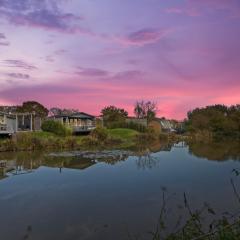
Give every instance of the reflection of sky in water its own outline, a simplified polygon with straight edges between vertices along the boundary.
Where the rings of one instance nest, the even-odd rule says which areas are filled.
[[[145,233],[153,228],[159,214],[161,206],[162,187],[167,188],[167,194],[176,194],[169,199],[170,215],[170,224],[177,217],[175,204],[183,204],[183,195],[185,191],[193,208],[201,205],[206,201],[217,210],[223,211],[237,209],[237,204],[230,184],[231,170],[239,167],[239,162],[230,160],[224,162],[210,161],[190,155],[187,148],[172,148],[171,152],[163,151],[152,154],[150,159],[146,157],[130,157],[125,161],[120,161],[113,165],[100,162],[83,170],[63,168],[61,174],[58,168],[42,166],[36,169],[32,173],[15,176],[11,176],[0,181],[0,208],[1,216],[0,221],[1,239],[8,240],[22,239],[27,233],[34,239],[59,239],[122,239],[126,238],[128,230],[132,233]],[[235,179],[236,183],[240,180]]]

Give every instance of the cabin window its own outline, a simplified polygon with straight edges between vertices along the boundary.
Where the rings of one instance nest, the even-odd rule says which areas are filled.
[[[87,120],[87,124],[88,126],[92,126],[93,125],[91,120]]]
[[[0,124],[5,124],[5,120],[4,115],[1,115],[0,118]]]
[[[70,125],[73,125],[74,121],[74,119],[69,119]]]

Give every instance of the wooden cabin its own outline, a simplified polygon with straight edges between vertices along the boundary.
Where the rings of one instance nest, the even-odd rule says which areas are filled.
[[[33,113],[12,113],[0,112],[0,135],[11,135],[17,132],[28,131],[37,131],[41,130],[41,122],[42,122],[41,118],[37,116]]]
[[[66,126],[72,128],[74,134],[75,133],[85,133],[90,132],[94,129],[96,128],[96,118],[93,116],[89,114],[82,112],[76,112],[78,113],[73,113],[57,115],[48,118],[51,119],[52,119],[56,121],[59,121]]]
[[[145,127],[152,127],[156,132],[157,133],[166,132],[170,133],[172,132],[176,132],[176,127],[177,129],[178,125],[176,122],[176,121],[164,119],[162,118],[156,118],[152,120],[148,123],[146,118],[143,118],[129,117],[127,118],[126,119],[126,123],[133,123],[141,125]]]
[[[0,135],[10,135],[14,133],[15,131],[16,133],[16,118],[13,116],[9,114],[2,112],[0,112]]]

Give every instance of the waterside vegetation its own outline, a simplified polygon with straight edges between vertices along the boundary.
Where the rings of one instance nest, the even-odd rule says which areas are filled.
[[[42,124],[42,131],[30,132],[19,132],[15,134],[9,139],[0,139],[0,151],[31,151],[44,149],[77,150],[89,148],[116,148],[121,149],[139,147],[146,148],[158,141],[172,141],[176,140],[208,142],[217,138],[221,141],[227,138],[232,138],[239,142],[240,138],[240,105],[228,107],[223,105],[208,106],[204,108],[197,108],[192,111],[188,112],[188,118],[182,123],[172,120],[173,123],[177,126],[174,131],[164,131],[159,128],[159,118],[156,118],[157,110],[157,103],[141,101],[135,103],[134,112],[136,116],[133,121],[127,121],[128,113],[126,110],[109,105],[101,110],[101,118],[96,120],[96,128],[90,132],[88,136],[75,136],[70,126],[65,125],[61,122],[46,118],[48,111],[46,108],[37,102],[32,101],[30,102],[25,102],[22,107],[17,108],[18,111],[26,112],[25,111],[38,113],[46,119]],[[141,124],[144,119],[146,124]],[[181,130],[179,135],[177,130]],[[151,124],[155,121],[156,124]]]

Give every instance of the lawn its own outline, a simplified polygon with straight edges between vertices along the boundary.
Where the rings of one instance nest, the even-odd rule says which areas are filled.
[[[121,139],[123,143],[118,146],[121,148],[128,148],[134,146],[134,140],[135,136],[139,133],[135,130],[123,128],[117,128],[115,129],[108,129],[109,136],[112,137]]]
[[[108,129],[108,132],[110,136],[117,137],[124,139],[131,139],[135,137],[138,132],[134,130],[130,129],[122,128],[118,128],[114,129]]]

